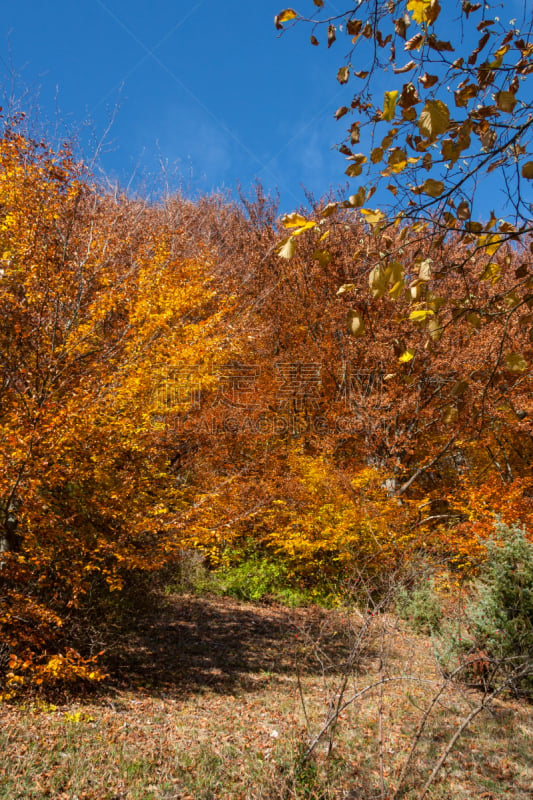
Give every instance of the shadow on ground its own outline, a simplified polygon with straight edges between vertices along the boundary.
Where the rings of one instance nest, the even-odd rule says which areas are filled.
[[[355,634],[346,616],[319,608],[289,609],[277,606],[248,605],[226,598],[186,596],[162,597],[158,608],[145,611],[129,621],[127,627],[116,627],[106,646],[106,664],[111,680],[117,687],[183,694],[193,693],[206,689],[217,692],[256,691],[266,682],[292,675],[337,670],[342,667],[350,651],[350,644]]]

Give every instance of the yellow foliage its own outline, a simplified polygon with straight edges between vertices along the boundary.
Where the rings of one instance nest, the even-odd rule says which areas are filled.
[[[198,388],[210,385],[221,314],[211,280],[212,262],[201,247],[195,257],[183,254],[181,234],[167,225],[159,214],[128,199],[103,197],[68,153],[52,153],[9,131],[0,140],[0,251],[4,257],[0,274],[0,379],[4,388],[0,416],[0,507],[11,507],[17,522],[15,551],[2,556],[3,577],[11,576],[10,603],[0,622],[2,633],[27,666],[8,675],[9,689],[24,683],[102,679],[99,670],[73,653],[55,653],[53,643],[62,615],[26,596],[26,586],[38,585],[43,596],[53,597],[60,583],[62,597],[74,608],[98,574],[112,591],[121,589],[128,569],[156,570],[182,546],[175,518],[184,502],[183,492],[169,472],[160,433],[153,423],[154,413],[162,412],[168,418],[187,410],[187,405],[155,407],[158,384],[178,365],[195,365]],[[34,626],[21,627],[17,618],[33,619]],[[37,657],[47,640],[47,659]]]

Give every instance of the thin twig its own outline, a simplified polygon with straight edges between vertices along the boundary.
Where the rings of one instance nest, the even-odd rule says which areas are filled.
[[[397,800],[407,772],[420,741],[428,720],[432,712],[445,690],[452,682],[455,676],[464,669],[464,665],[460,664],[452,673],[448,675],[432,698],[430,703],[421,717],[411,744],[411,748],[407,757],[402,767],[398,780],[396,788],[391,796],[390,800]]]
[[[384,697],[383,684],[380,684],[379,691],[378,723],[378,742],[379,764],[381,800],[386,800],[386,789],[384,771],[384,759],[383,736],[383,723]]]
[[[430,788],[454,747],[456,743],[462,734],[478,714],[489,707],[490,703],[516,680],[518,674],[523,673],[524,669],[516,671],[510,676],[498,687],[488,694],[484,695],[481,701],[462,722],[448,743],[434,767],[419,796],[419,800],[424,800]]]
[[[305,761],[313,752],[324,735],[337,720],[341,713],[354,702],[370,692],[381,684],[387,684],[395,682],[401,682],[434,683],[434,681],[428,680],[423,680],[418,676],[404,675],[381,678],[381,679],[370,684],[357,692],[335,709],[335,711],[326,721],[320,730],[315,736],[302,757],[302,761]]]
[[[307,732],[309,736],[310,730],[310,721],[308,716],[305,698],[301,682],[301,675],[299,663],[297,665],[297,683],[302,709],[304,716],[306,724]]]

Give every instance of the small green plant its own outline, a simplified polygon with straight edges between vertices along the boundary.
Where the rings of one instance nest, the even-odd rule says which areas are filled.
[[[304,740],[294,741],[292,750],[277,754],[278,782],[282,790],[279,794],[269,793],[268,798],[280,797],[284,800],[332,800],[339,795],[335,790],[335,782],[341,773],[344,765],[341,759],[334,757],[319,761],[315,756],[305,757],[307,744]]]
[[[434,586],[434,582],[431,578],[424,586],[420,584],[409,590],[405,588],[398,593],[395,605],[397,614],[409,624],[415,632],[428,634],[440,632],[442,617],[442,609]]]

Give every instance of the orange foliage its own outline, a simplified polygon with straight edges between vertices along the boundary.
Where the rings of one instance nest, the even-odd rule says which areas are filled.
[[[183,257],[179,234],[152,210],[121,197],[114,199],[101,195],[66,151],[56,154],[8,129],[0,143],[0,283],[2,408],[0,418],[0,465],[2,636],[10,654],[7,688],[28,681],[98,679],[100,672],[62,643],[63,614],[80,604],[99,583],[117,591],[131,569],[156,570],[177,551],[176,518],[183,502],[181,489],[166,468],[167,459],[154,418],[157,387],[166,368],[178,362],[202,364],[199,381],[209,383],[209,361],[216,338],[215,292],[210,284],[210,257],[199,248],[196,258]]]
[[[243,392],[225,404],[205,402],[191,431],[202,430],[197,452],[188,463],[203,465],[196,484],[202,499],[191,512],[191,544],[201,545],[215,562],[224,548],[250,538],[285,558],[302,575],[331,574],[332,566],[349,557],[363,565],[383,551],[383,564],[421,548],[452,560],[455,565],[469,569],[481,553],[477,537],[489,534],[496,513],[530,525],[529,475],[532,446],[531,372],[504,359],[505,352],[520,352],[531,361],[530,309],[520,306],[509,316],[513,263],[518,270],[525,255],[518,246],[503,245],[495,258],[511,263],[499,284],[480,279],[480,266],[471,254],[461,274],[447,266],[465,261],[466,242],[462,239],[446,244],[426,226],[423,252],[420,231],[405,228],[371,233],[349,215],[331,222],[328,244],[331,260],[323,263],[302,236],[296,257],[289,263],[275,255],[275,213],[261,193],[245,206],[247,214],[213,200],[203,206],[202,223],[217,210],[218,274],[227,292],[237,296],[231,321],[234,375]],[[368,278],[384,250],[393,253],[401,249],[403,262],[413,264],[413,274],[429,255],[436,266],[422,288],[425,303],[439,307],[439,298],[447,297],[448,310],[441,312],[442,337],[431,337],[426,324],[406,324],[416,305],[406,287],[394,297],[368,297]],[[346,312],[355,305],[367,329],[364,338],[351,336],[346,327]],[[254,367],[253,390],[246,392],[238,363]],[[409,345],[417,352],[412,361],[398,361]],[[470,293],[470,308],[462,308],[465,285]],[[397,336],[403,318],[409,341]],[[223,428],[228,417],[237,422],[235,430]],[[339,284],[353,287],[339,296]]]
[[[422,550],[435,553],[468,570],[482,554],[477,540],[490,532],[494,514],[531,527],[533,490],[529,466],[533,455],[531,371],[505,360],[504,353],[517,352],[532,360],[530,309],[507,313],[512,271],[497,285],[481,279],[475,256],[460,275],[446,266],[464,258],[465,240],[445,244],[408,228],[372,233],[348,216],[333,220],[327,246],[332,260],[320,259],[304,237],[290,265],[276,256],[276,208],[262,193],[238,206],[216,196],[191,203],[179,197],[152,206],[101,191],[66,150],[57,154],[7,128],[0,142],[0,382],[1,632],[5,648],[3,692],[8,694],[23,686],[101,680],[95,652],[76,652],[68,635],[68,617],[94,597],[121,590],[132,571],[155,571],[172,561],[183,547],[199,547],[214,565],[247,540],[285,562],[293,577],[308,583],[336,580],[354,567],[376,574]],[[429,336],[427,324],[408,323],[409,342],[397,334],[414,309],[410,292],[402,287],[394,297],[369,297],[367,287],[380,252],[401,249],[403,261],[419,270],[422,255],[441,265],[423,285],[426,305],[447,296],[447,311],[441,313],[442,338]],[[521,262],[520,250],[505,244],[496,257]],[[459,306],[467,284],[475,312]],[[354,336],[354,317],[365,325],[365,337]],[[417,352],[414,359],[399,361],[409,345]],[[351,290],[336,294],[340,284],[354,284]],[[476,324],[482,314],[492,325]]]

